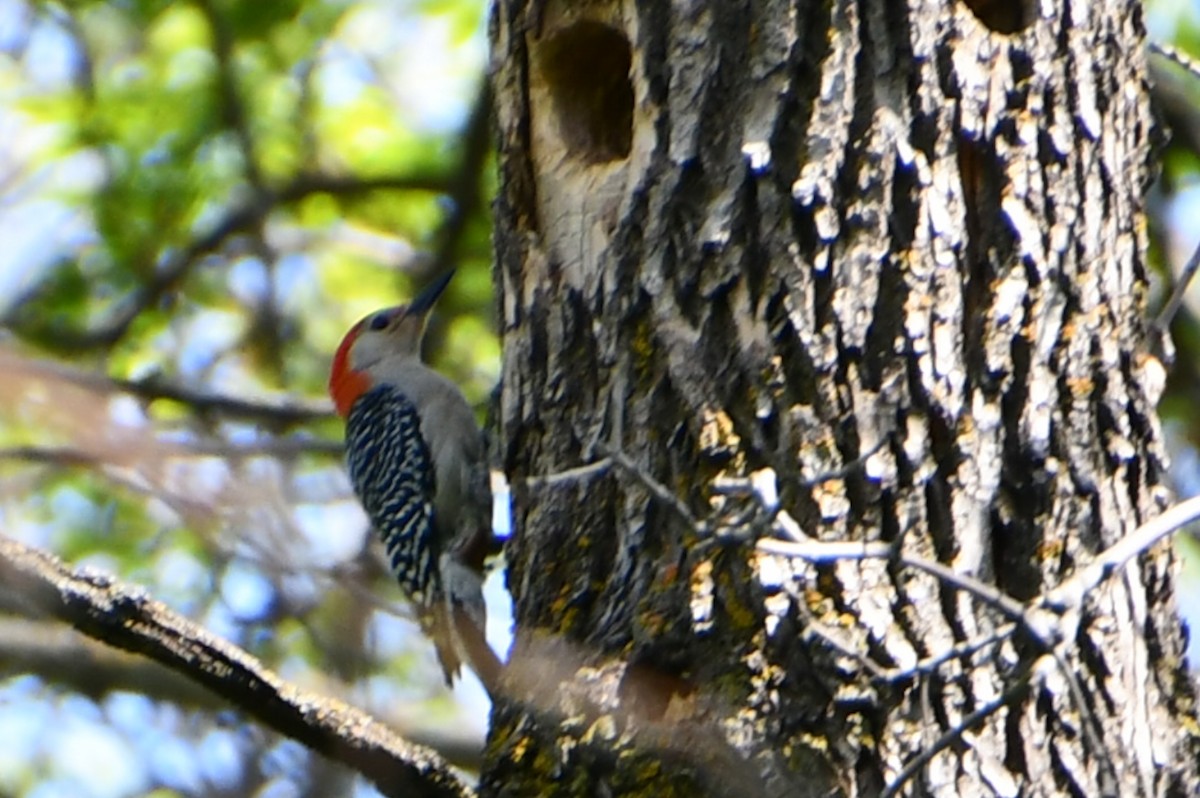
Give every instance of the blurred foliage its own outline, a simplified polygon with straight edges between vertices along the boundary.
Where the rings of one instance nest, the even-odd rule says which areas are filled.
[[[0,532],[130,580],[249,650],[291,680],[356,703],[415,736],[436,728],[481,736],[487,708],[477,687],[458,691],[465,708],[448,699],[432,656],[380,564],[341,468],[340,423],[330,415],[324,387],[329,360],[345,329],[367,312],[402,301],[434,275],[454,265],[459,273],[441,303],[430,352],[483,409],[499,369],[491,300],[488,200],[495,188],[482,84],[484,4],[457,0],[348,0],[34,2],[0,1],[0,297]],[[135,682],[83,687],[72,647],[43,647],[44,662],[34,673],[0,667],[0,795],[46,796],[371,794],[304,749],[229,714]],[[0,663],[13,662],[29,622],[0,589]]]
[[[1200,244],[1194,219],[1200,214],[1200,77],[1162,59],[1151,59],[1156,86],[1157,114],[1163,125],[1164,142],[1161,151],[1161,176],[1150,201],[1151,262],[1155,269],[1152,313],[1162,306],[1192,254]],[[1168,373],[1167,391],[1159,408],[1175,449],[1200,446],[1200,416],[1193,412],[1200,399],[1200,280],[1193,280],[1170,329],[1175,356]],[[1163,39],[1192,59],[1200,59],[1200,9],[1194,0],[1162,0],[1149,4],[1151,36],[1161,29]],[[1182,473],[1176,466],[1175,481],[1178,492],[1186,496],[1200,491],[1200,476],[1190,464]]]
[[[374,553],[364,520],[350,496],[336,447],[342,430],[323,395],[329,358],[345,330],[365,313],[402,300],[440,270],[456,265],[459,271],[441,305],[430,351],[482,408],[499,372],[490,284],[487,200],[494,190],[482,86],[484,3],[461,0],[230,0],[0,1],[0,327],[0,532],[129,579],[257,655],[289,679],[358,704],[414,736],[433,727],[480,730],[486,713],[479,690],[460,691],[466,710],[446,699],[435,663]],[[13,668],[26,621],[0,592],[0,795],[58,796],[371,794],[302,748],[194,698],[136,681],[83,685],[74,648],[41,645],[37,670]],[[1159,299],[1195,244],[1188,219],[1200,211],[1197,150],[1177,135],[1166,147],[1151,220]],[[1200,441],[1199,285],[1172,328],[1178,351],[1164,408],[1187,494],[1200,490],[1194,445]],[[1160,0],[1149,5],[1155,34],[1200,55],[1200,28],[1193,0]],[[1182,84],[1200,108],[1200,84]]]

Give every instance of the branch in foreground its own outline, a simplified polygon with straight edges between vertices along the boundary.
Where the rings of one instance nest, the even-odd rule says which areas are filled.
[[[100,702],[115,691],[129,692],[185,709],[209,712],[228,711],[229,703],[183,674],[151,659],[116,649],[54,621],[33,621],[0,614],[0,679],[33,674],[48,682]],[[444,729],[416,725],[408,727],[404,718],[393,717],[377,708],[372,712],[414,744],[430,748],[458,768],[474,771],[481,769],[482,740],[464,728]],[[349,687],[337,683],[337,695],[349,694]],[[0,610],[4,609],[6,595],[0,592]]]
[[[384,796],[467,798],[474,794],[435,753],[403,741],[367,714],[338,702],[300,691],[267,669],[254,657],[180,616],[136,587],[119,583],[104,574],[88,569],[69,569],[56,557],[0,536],[0,584],[25,600],[33,611],[67,622],[86,634],[114,646],[146,656],[183,673],[222,696],[255,719],[364,775]]]
[[[214,712],[229,709],[228,702],[178,672],[146,658],[123,652],[81,635],[64,625],[52,622],[23,620],[10,616],[0,616],[0,649],[5,654],[0,660],[0,679],[34,673],[47,682],[66,687],[75,693],[99,701],[113,691],[127,690],[157,701],[168,701],[178,706]]]

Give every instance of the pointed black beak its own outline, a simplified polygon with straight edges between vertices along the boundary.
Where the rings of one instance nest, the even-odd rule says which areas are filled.
[[[454,274],[454,269],[451,269],[431,283],[414,298],[407,308],[408,315],[422,316],[428,313],[450,281]]]

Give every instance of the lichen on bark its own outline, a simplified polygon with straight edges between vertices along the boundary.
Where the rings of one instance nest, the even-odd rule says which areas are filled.
[[[755,540],[781,532],[761,485],[776,487],[779,507],[808,540],[890,542],[902,556],[932,561],[1029,602],[1166,506],[1165,462],[1146,341],[1143,194],[1152,176],[1140,10],[1118,0],[1075,1],[1013,15],[981,2],[538,3],[498,2],[492,19],[501,179],[495,238],[505,354],[499,437],[514,490],[517,533],[508,548],[517,621],[513,698],[498,703],[486,786],[501,794],[573,794],[564,784],[637,790],[694,788],[704,794],[877,795],[934,745],[942,745],[905,786],[940,795],[1166,794],[1196,784],[1196,738],[1183,730],[1192,705],[1173,600],[1171,548],[1158,547],[1089,600],[1062,665],[1044,667],[1046,651],[970,591],[894,559],[811,562],[755,551]],[[538,486],[536,478],[608,459],[613,463],[573,483]],[[521,771],[517,748],[548,766]],[[605,717],[614,734],[582,740]]]

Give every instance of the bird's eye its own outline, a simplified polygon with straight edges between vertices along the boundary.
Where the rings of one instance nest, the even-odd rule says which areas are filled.
[[[381,330],[387,327],[389,322],[389,316],[385,313],[379,313],[371,318],[368,325],[370,330],[376,331]]]

